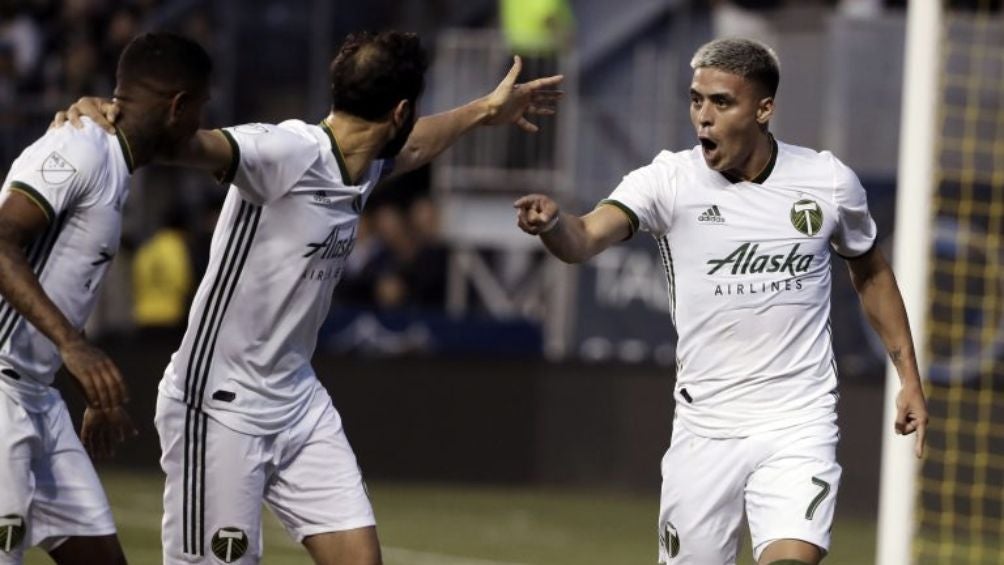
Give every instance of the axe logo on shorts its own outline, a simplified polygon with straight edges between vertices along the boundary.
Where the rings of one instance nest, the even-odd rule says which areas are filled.
[[[671,558],[675,557],[679,554],[680,548],[680,540],[678,532],[673,524],[667,520],[664,525],[663,529],[660,533],[660,543],[664,549],[668,557]]]
[[[22,516],[15,514],[11,514],[0,517],[0,549],[5,553],[9,553],[18,547],[24,537],[25,531],[25,521]]]
[[[219,529],[213,536],[211,542],[211,548],[214,554],[217,558],[225,563],[231,563],[237,560],[244,555],[248,547],[248,537],[240,528],[225,527]]]

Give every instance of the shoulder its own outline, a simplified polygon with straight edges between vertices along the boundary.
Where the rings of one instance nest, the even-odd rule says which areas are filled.
[[[690,165],[688,155],[689,151],[673,152],[666,150],[662,150],[656,155],[651,162],[632,171],[633,174],[648,175],[653,175],[663,180],[668,180],[679,173],[685,171]]]
[[[808,175],[817,176],[823,185],[830,185],[836,190],[849,188],[859,184],[858,178],[851,168],[845,164],[831,152],[827,150],[818,151],[811,148],[788,144],[778,141],[778,147],[779,155],[786,161],[785,165],[791,167],[802,176]]]
[[[244,152],[248,149],[253,147],[255,152],[267,157],[269,155],[282,157],[314,155],[319,142],[306,131],[306,125],[299,121],[302,127],[298,127],[291,120],[280,124],[251,123],[223,128],[224,134]]]
[[[101,169],[105,165],[109,155],[108,146],[115,138],[97,126],[88,118],[83,118],[84,126],[79,129],[69,124],[50,130],[32,146],[34,157],[43,159],[42,172],[48,169],[68,171],[87,172]]]

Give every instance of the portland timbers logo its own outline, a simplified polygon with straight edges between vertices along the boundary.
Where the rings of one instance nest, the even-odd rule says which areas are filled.
[[[811,200],[800,200],[793,205],[790,214],[791,221],[794,227],[800,232],[810,237],[816,235],[822,227],[822,211],[819,205],[815,202]]]
[[[231,563],[237,560],[244,555],[248,547],[248,537],[240,528],[225,527],[219,529],[213,536],[211,542],[211,547],[213,552],[216,557],[225,563]]]
[[[16,549],[23,539],[25,532],[25,521],[23,517],[15,514],[11,514],[0,517],[0,552],[9,553]]]
[[[675,527],[667,520],[662,531],[660,533],[660,542],[669,558],[675,557],[679,554],[680,548],[680,540],[679,535]]]

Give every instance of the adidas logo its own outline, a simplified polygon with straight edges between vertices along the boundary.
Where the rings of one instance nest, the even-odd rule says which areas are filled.
[[[713,205],[698,217],[698,221],[704,223],[721,224],[725,223],[725,219],[722,215],[717,205]]]

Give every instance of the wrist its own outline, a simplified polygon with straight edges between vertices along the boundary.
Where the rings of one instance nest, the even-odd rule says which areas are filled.
[[[499,114],[499,108],[490,102],[490,96],[486,95],[473,101],[469,104],[472,108],[475,118],[474,122],[478,125],[488,125]]]
[[[52,340],[59,350],[64,350],[76,346],[85,341],[83,337],[79,332],[70,331]]]
[[[541,230],[538,235],[543,235],[552,232],[557,228],[560,221],[561,214],[558,211],[555,215]]]

